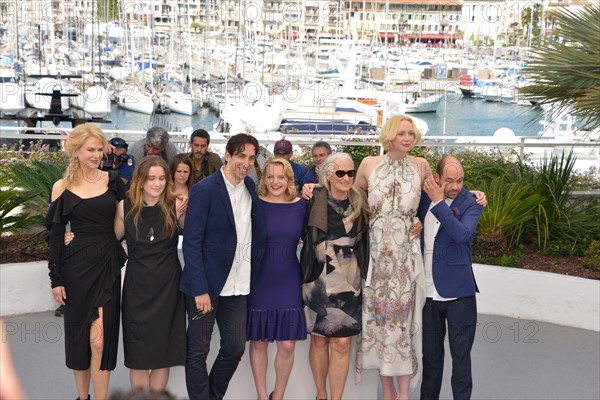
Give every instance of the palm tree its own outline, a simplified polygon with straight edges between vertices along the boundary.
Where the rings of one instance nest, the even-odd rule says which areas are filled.
[[[541,104],[553,104],[559,113],[568,109],[573,109],[582,119],[583,124],[589,124],[590,129],[600,126],[600,57],[600,4],[596,3],[581,9],[573,10],[566,9],[555,12],[555,21],[560,27],[560,36],[558,40],[551,38],[545,39],[534,49],[532,59],[523,71],[530,76],[534,84],[521,89],[521,92],[531,100],[537,101]]]

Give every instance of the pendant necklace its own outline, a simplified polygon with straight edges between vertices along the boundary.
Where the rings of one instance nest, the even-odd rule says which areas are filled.
[[[153,227],[150,227],[149,231],[148,232],[147,236],[151,242],[152,241],[154,240],[154,232]]]

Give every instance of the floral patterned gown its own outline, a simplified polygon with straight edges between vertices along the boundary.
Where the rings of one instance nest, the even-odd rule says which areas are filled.
[[[409,228],[416,220],[416,215],[421,193],[421,181],[418,173],[407,156],[399,161],[393,160],[386,155],[368,178],[368,200],[370,215],[370,243],[371,263],[363,291],[362,341],[358,361],[358,369],[376,369],[384,376],[412,375],[411,383],[416,384],[421,372],[422,312],[425,296],[424,266],[418,238],[409,239]]]

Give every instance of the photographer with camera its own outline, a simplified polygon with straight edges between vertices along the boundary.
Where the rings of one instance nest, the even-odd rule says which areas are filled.
[[[127,187],[128,187],[132,176],[135,164],[133,155],[128,154],[128,143],[123,139],[117,137],[109,140],[110,145],[108,149],[107,156],[102,165],[102,170],[106,171],[115,170],[119,172],[119,175]]]

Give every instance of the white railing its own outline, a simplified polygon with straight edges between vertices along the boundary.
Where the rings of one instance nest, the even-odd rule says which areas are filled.
[[[597,151],[600,147],[600,141],[566,141],[528,136],[517,136],[511,141],[496,141],[490,136],[425,136],[419,146],[451,148],[455,147],[474,148],[516,148],[521,156],[527,153],[525,149],[536,148],[587,148]],[[381,154],[384,150],[377,140],[377,135],[329,134],[302,134],[275,132],[253,134],[262,145],[271,145],[283,138],[290,140],[294,145],[303,146],[310,146],[315,142],[321,140],[327,141],[331,146],[373,146],[380,147]],[[73,129],[67,128],[51,128],[1,127],[2,132],[0,136],[3,139],[27,139],[32,140],[51,139],[64,140],[68,139],[68,133]],[[146,132],[141,130],[102,129],[108,137],[119,137],[129,141],[139,140],[145,136]],[[170,132],[170,141],[179,144],[187,144],[189,140],[189,133],[177,132]],[[223,134],[211,134],[211,144],[225,144],[228,139]],[[45,134],[35,133],[30,133],[24,136],[22,132],[38,132],[44,130]],[[352,142],[347,141],[352,138]]]

